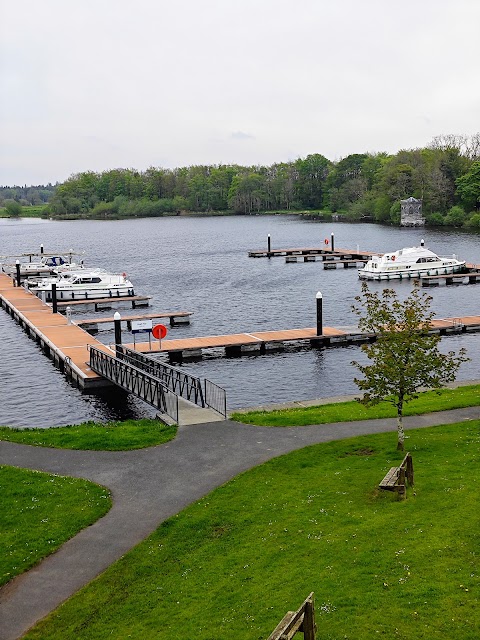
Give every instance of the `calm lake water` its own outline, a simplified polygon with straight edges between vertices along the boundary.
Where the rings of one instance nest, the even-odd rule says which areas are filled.
[[[424,238],[427,246],[439,254],[455,254],[460,258],[480,263],[480,236],[458,231],[438,231],[393,228],[367,224],[325,223],[303,220],[296,216],[237,216],[233,217],[181,217],[112,221],[82,221],[0,220],[0,256],[37,251],[43,243],[46,252],[60,252],[72,249],[85,251],[84,264],[127,273],[139,294],[153,295],[149,311],[190,311],[194,312],[191,325],[169,329],[169,338],[191,337],[230,333],[315,326],[315,297],[318,290],[323,294],[323,320],[325,326],[346,327],[355,325],[356,317],[350,312],[354,297],[360,293],[360,283],[355,269],[324,270],[320,263],[286,264],[284,258],[264,259],[247,258],[248,250],[266,247],[267,234],[271,234],[273,248],[319,246],[334,232],[336,248],[357,248],[381,252],[416,245]],[[15,426],[47,426],[78,423],[87,420],[105,420],[154,415],[154,409],[119,391],[98,395],[83,395],[69,383],[8,315],[0,311],[1,348],[0,369],[0,423]],[[281,353],[232,359],[209,355],[204,360],[183,365],[184,369],[195,375],[207,378],[227,389],[228,409],[276,402],[322,397],[357,392],[351,359],[362,359],[359,347],[342,347],[320,350],[287,350]],[[431,288],[434,309],[438,317],[480,314],[480,285]],[[462,366],[458,377],[463,380],[480,379],[479,333],[445,338],[441,349],[456,349],[465,345],[472,360]],[[410,291],[411,282],[390,282],[403,296]],[[112,332],[99,333],[98,338],[107,343],[112,341]],[[126,315],[133,312],[127,305],[120,312]],[[73,316],[92,315],[92,309]],[[383,288],[385,283],[371,283],[372,287]],[[130,341],[131,336],[124,331],[124,339]]]

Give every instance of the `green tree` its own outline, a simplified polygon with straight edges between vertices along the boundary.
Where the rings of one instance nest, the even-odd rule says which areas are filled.
[[[10,200],[5,203],[5,207],[6,211],[7,214],[12,217],[17,217],[21,216],[23,208],[22,207],[20,203],[14,200]]]
[[[446,354],[440,352],[438,348],[441,338],[438,334],[429,333],[434,316],[431,306],[432,298],[421,291],[417,282],[410,295],[403,301],[399,300],[396,292],[391,289],[385,289],[381,292],[371,292],[366,282],[362,283],[362,295],[355,298],[356,303],[352,309],[359,317],[359,328],[363,331],[377,335],[375,342],[362,345],[362,349],[371,363],[364,366],[356,361],[351,362],[365,376],[361,379],[355,378],[355,382],[364,395],[360,401],[368,407],[383,401],[391,402],[397,409],[397,449],[404,450],[403,412],[405,403],[417,397],[419,388],[437,389],[454,380],[460,364],[468,360],[465,349],[460,349],[458,353],[451,351]]]
[[[322,155],[318,154],[311,154],[304,159],[300,159],[295,162],[295,170],[298,177],[296,183],[296,197],[303,207],[314,208],[322,208],[323,204],[326,180],[332,163]]]
[[[449,210],[444,222],[445,225],[449,226],[458,227],[462,227],[465,222],[467,217],[462,207],[458,206],[453,206]]]
[[[460,197],[464,205],[467,210],[475,209],[480,209],[480,161],[475,161],[468,172],[456,180],[457,189],[457,193]]]

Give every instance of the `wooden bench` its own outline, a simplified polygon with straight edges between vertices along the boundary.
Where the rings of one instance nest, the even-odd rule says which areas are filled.
[[[406,481],[410,486],[414,486],[414,478],[413,463],[411,454],[407,453],[399,466],[390,468],[389,470],[379,485],[380,489],[391,491],[396,491],[401,499],[406,499]]]
[[[313,591],[306,599],[297,611],[289,611],[268,638],[268,640],[290,640],[299,632],[304,633],[304,640],[315,640],[316,636],[316,628],[314,616],[314,595]]]

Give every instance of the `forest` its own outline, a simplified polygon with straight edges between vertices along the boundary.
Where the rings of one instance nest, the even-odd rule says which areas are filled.
[[[267,166],[207,165],[170,169],[151,167],[144,171],[129,169],[114,169],[99,173],[88,171],[73,175],[62,184],[56,186],[47,208],[48,216],[62,218],[88,217],[101,218],[142,217],[180,214],[186,212],[253,214],[268,212],[307,212],[328,218],[333,215],[349,221],[367,220],[398,225],[400,217],[400,201],[411,196],[422,199],[424,216],[428,225],[480,228],[480,133],[471,136],[445,135],[435,137],[426,148],[400,151],[394,155],[379,153],[352,154],[334,163],[318,153],[294,161]]]

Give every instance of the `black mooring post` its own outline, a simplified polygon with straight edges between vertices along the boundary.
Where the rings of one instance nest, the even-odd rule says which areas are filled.
[[[316,302],[317,324],[317,336],[321,336],[323,333],[323,298],[321,292],[317,292],[316,297]]]
[[[267,257],[270,258],[271,256],[271,238],[270,234],[268,234],[267,239]]]
[[[40,254],[43,255],[44,251],[44,247],[42,243],[40,246]]]
[[[333,252],[335,247],[334,242],[334,233],[331,233],[331,251]]]
[[[20,287],[21,285],[20,266],[20,264],[19,260],[16,260],[16,281],[17,287]]]
[[[52,283],[52,289],[51,293],[52,299],[52,310],[55,315],[58,311],[57,302],[57,287],[56,283]]]
[[[121,326],[121,316],[119,312],[115,312],[114,317],[115,342],[115,345],[121,345],[122,343]]]

